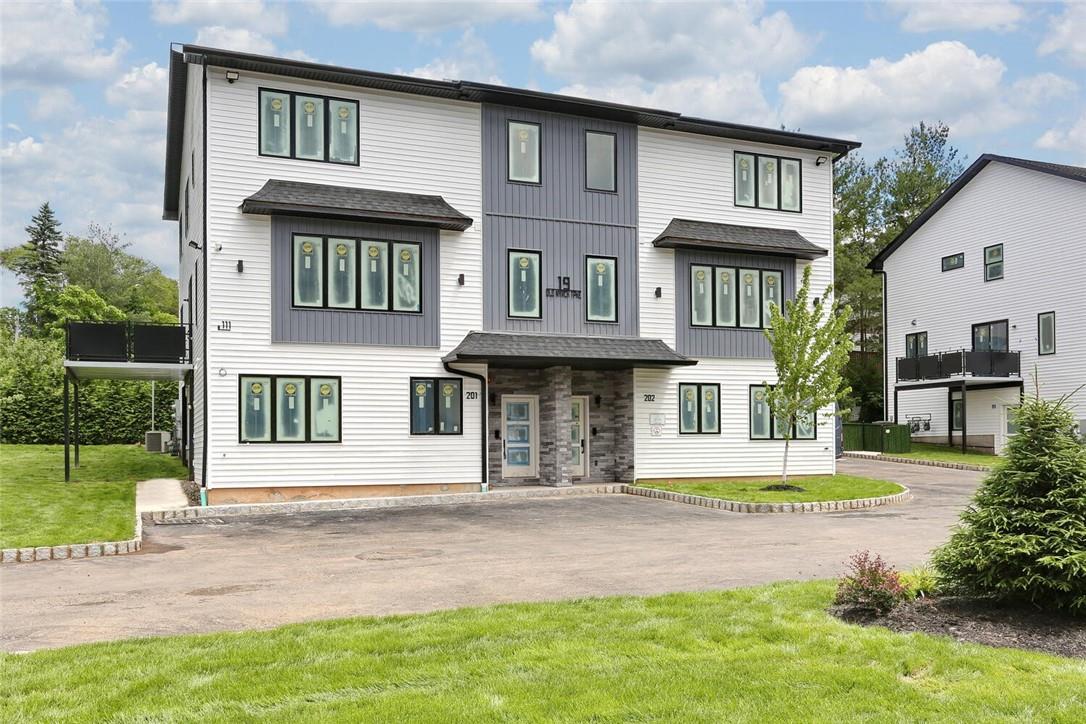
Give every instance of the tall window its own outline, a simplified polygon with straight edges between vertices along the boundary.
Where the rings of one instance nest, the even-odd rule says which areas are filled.
[[[928,347],[927,332],[919,332],[906,335],[906,358],[916,358],[926,356]]]
[[[1050,355],[1055,354],[1056,348],[1055,311],[1038,314],[1038,355]]]
[[[462,434],[462,380],[458,378],[411,378],[411,435],[442,434]]]
[[[585,131],[585,146],[586,188],[590,190],[612,192],[616,190],[617,163],[616,156],[616,135],[612,133],[595,131]]]
[[[958,431],[962,430],[963,422],[963,404],[960,392],[953,392],[951,402],[951,431]]]
[[[766,398],[767,387],[759,385],[751,385],[749,392],[750,439],[783,439],[786,422],[773,415]],[[813,412],[799,413],[792,430],[792,439],[800,440],[817,438],[817,414]]]
[[[973,351],[985,351],[1008,352],[1008,323],[1006,319],[1001,321],[976,324],[972,326]]]
[[[541,318],[541,255],[540,251],[508,250],[508,316],[518,318]]]
[[[541,126],[536,123],[513,121],[509,121],[507,129],[508,133],[508,180],[516,182],[539,184],[541,180],[540,142]]]
[[[259,150],[261,155],[302,159],[355,165],[359,163],[358,101],[264,89],[259,92]]]
[[[992,245],[984,248],[984,277],[985,281],[989,281],[1002,279],[1004,270],[1003,257],[1003,244]]]
[[[783,275],[781,271],[708,266],[695,264],[691,266],[690,276],[691,290],[691,322],[692,326],[761,328],[768,325],[770,318],[770,306],[774,304],[783,308]]]
[[[587,321],[594,322],[617,322],[616,259],[611,257],[601,257],[587,256],[586,261],[586,313]]]
[[[719,384],[706,384],[684,383],[679,385],[680,411],[680,434],[718,434],[720,430],[720,388]]]
[[[421,244],[413,243],[295,234],[292,240],[292,268],[293,302],[295,307],[350,309],[418,313],[422,312],[421,267]]]
[[[241,442],[257,443],[262,442],[338,442],[340,438],[340,377],[330,377],[241,375],[239,379],[239,438]]]
[[[800,160],[780,157],[746,153],[735,153],[734,158],[734,202],[736,206],[752,207],[797,212],[802,211],[802,173]]]

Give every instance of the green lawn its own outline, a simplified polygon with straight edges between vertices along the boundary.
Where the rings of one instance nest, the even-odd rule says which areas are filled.
[[[134,535],[135,485],[137,481],[154,478],[183,478],[187,473],[179,460],[173,456],[149,454],[136,445],[81,446],[81,466],[72,470],[72,483],[63,482],[63,445],[9,445],[0,447],[0,548],[60,545],[74,543],[121,540],[130,538]]]
[[[1086,662],[847,625],[823,613],[832,595],[832,584],[825,581],[726,591],[510,605],[417,615],[299,624],[268,631],[136,640],[0,657],[0,720],[7,721],[407,721],[854,721],[1086,721]]]
[[[710,481],[684,482],[637,482],[639,486],[664,490],[679,493],[742,502],[765,502],[769,503],[834,501],[877,497],[899,493],[904,489],[896,483],[862,477],[840,474],[836,475],[789,477],[789,484],[804,488],[806,492],[772,491],[760,490],[765,486],[778,483],[779,479],[725,479]]]
[[[912,451],[908,453],[887,453],[888,456],[911,458],[973,465],[992,466],[1001,458],[997,456],[980,453],[961,453],[960,448],[955,448],[927,443],[918,443],[914,442],[911,446]]]

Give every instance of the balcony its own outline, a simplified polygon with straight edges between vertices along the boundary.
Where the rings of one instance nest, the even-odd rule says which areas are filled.
[[[896,359],[896,378],[898,382],[916,382],[968,377],[977,378],[1001,378],[1020,377],[1020,352],[958,350],[950,352],[943,352],[912,358],[905,357]]]
[[[190,337],[188,325],[178,324],[174,325],[133,322],[68,322],[66,333],[66,359],[73,361],[94,362],[129,362],[140,363],[185,364],[190,361]]]

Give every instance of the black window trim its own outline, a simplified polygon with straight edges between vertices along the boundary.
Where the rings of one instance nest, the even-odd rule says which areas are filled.
[[[1037,332],[1038,356],[1051,356],[1056,354],[1057,350],[1056,321],[1056,314],[1055,310],[1038,313],[1037,318]],[[1052,322],[1052,350],[1048,352],[1043,351],[1041,341],[1042,337],[1041,332],[1042,317],[1051,316]]]
[[[360,166],[361,150],[361,129],[360,104],[359,100],[313,93],[306,93],[259,86],[257,94],[258,155],[262,157],[296,160],[350,166]],[[296,137],[294,124],[295,100],[297,96],[322,99],[324,106],[323,158],[319,159],[300,157],[296,156]],[[263,153],[263,125],[261,121],[262,107],[262,95],[265,91],[289,96],[290,116],[290,125],[289,132],[290,146],[289,155]],[[355,109],[356,129],[356,159],[352,162],[331,160],[330,155],[330,101],[354,104]]]
[[[751,266],[719,265],[713,263],[688,262],[688,273],[686,278],[690,296],[690,302],[688,312],[688,327],[699,329],[741,330],[752,331],[761,331],[766,329],[766,313],[764,301],[762,297],[763,287],[763,272],[771,272],[779,274],[781,281],[781,301],[785,303],[784,285],[785,273],[783,269],[777,268]],[[739,270],[757,271],[759,275],[757,286],[759,297],[759,326],[754,327],[741,325],[740,320],[739,295]],[[693,312],[694,294],[690,285],[694,267],[707,267],[712,269],[712,282],[710,286],[711,314],[713,320],[711,324],[695,324]],[[716,323],[717,318],[716,289],[716,275],[718,270],[729,270],[735,275],[737,292],[735,296],[735,317],[736,323],[732,325],[720,325]]]
[[[584,156],[584,189],[586,192],[618,195],[619,172],[618,171],[618,135],[616,132],[585,128],[583,134]],[[588,134],[608,136],[612,137],[613,172],[614,188],[610,189],[596,188],[589,185],[588,180]]]
[[[679,407],[678,430],[680,435],[722,435],[720,383],[705,383],[685,381],[679,381],[678,385],[679,393]],[[697,391],[697,431],[683,431],[682,426],[683,403],[682,392],[682,387],[695,387]],[[716,393],[714,399],[716,407],[717,431],[706,431],[702,430],[703,414],[703,390],[707,387],[715,388]]]
[[[905,351],[905,358],[910,359],[917,359],[921,356],[919,353],[919,344],[916,345],[917,355],[913,356],[908,354],[910,337],[919,340],[922,335],[924,340],[925,357],[928,346],[928,331],[920,331],[906,334]]]
[[[619,257],[596,254],[585,254],[584,275],[584,320],[586,324],[618,324],[619,274]],[[614,262],[614,277],[612,286],[614,297],[613,304],[614,318],[609,320],[597,320],[589,318],[589,298],[591,291],[589,267],[592,260],[610,260]]]
[[[961,424],[955,422],[955,407],[961,407],[962,400],[959,393],[952,392],[950,398],[949,417],[950,415],[949,424],[951,432],[960,432],[962,428]],[[959,396],[955,398],[953,394],[958,394]]]
[[[416,385],[420,382],[432,382],[434,394],[433,396],[435,429],[431,432],[416,432],[413,428],[413,416],[409,413],[408,420],[409,435],[421,437],[464,435],[463,419],[464,409],[464,377],[456,377],[412,376],[409,381],[409,397],[412,405],[415,399],[414,390]],[[441,384],[447,382],[453,382],[459,385],[460,395],[458,432],[439,432],[439,411],[437,405],[437,393]]]
[[[512,118],[506,118],[505,154],[506,166],[506,182],[508,183],[539,187],[543,185],[544,172],[543,163],[543,143],[542,122],[529,121]],[[511,179],[511,156],[509,152],[509,141],[511,137],[511,127],[513,123],[525,125],[532,125],[538,127],[538,156],[537,160],[539,181],[531,181]]]
[[[736,149],[733,152],[733,172],[732,176],[733,192],[733,206],[748,209],[758,209],[764,211],[779,211],[787,213],[803,213],[803,159],[799,158],[758,153]],[[777,161],[778,168],[777,181],[777,207],[760,207],[759,202],[759,194],[758,171],[760,158],[772,159]],[[799,172],[799,209],[786,209],[782,207],[781,183],[782,177],[780,171],[781,161],[797,161]],[[738,186],[735,181],[738,155],[753,157],[754,189],[753,205],[742,204],[738,202]]]
[[[316,310],[354,313],[423,315],[425,308],[422,243],[418,241],[410,241],[399,239],[382,239],[345,235],[292,232],[290,240],[290,300],[292,309],[301,310]],[[295,303],[295,239],[300,236],[321,239],[322,247],[321,270],[322,284],[320,305],[300,305]],[[330,239],[354,241],[355,245],[355,307],[331,307],[328,302],[329,289],[328,276],[328,254]],[[385,309],[361,308],[362,258],[360,247],[365,242],[378,242],[386,244],[387,275],[386,284],[387,297]],[[403,310],[394,308],[393,296],[395,268],[392,257],[395,244],[415,246],[419,281],[419,310]]]
[[[983,261],[983,279],[985,283],[992,281],[1000,280],[1004,278],[1004,269],[1002,265],[1004,264],[1004,256],[1003,243],[999,243],[984,247],[982,259]],[[987,258],[989,249],[993,249],[998,247],[1000,250],[1000,260],[997,262],[989,262]],[[1001,264],[1000,276],[996,277],[988,278],[988,268],[995,264]]]
[[[1010,332],[1010,327],[1008,318],[973,324],[971,328],[971,351],[984,351],[1005,352],[1009,352],[1010,342],[1009,338]],[[975,346],[976,340],[976,329],[979,327],[989,327],[989,344],[992,338],[991,326],[1001,324],[1006,326],[1007,332],[1006,339],[1007,345],[1007,349],[999,350],[977,350]]]
[[[941,271],[946,272],[965,267],[965,252],[959,252],[957,253],[942,257],[941,262]],[[954,266],[948,266],[948,260],[959,258],[960,256],[961,262]]]
[[[285,444],[342,444],[343,404],[343,390],[342,377],[338,375],[271,374],[241,373],[238,376],[237,397],[238,421],[238,443],[245,445]],[[304,422],[305,440],[277,440],[277,414],[278,402],[275,398],[277,394],[277,382],[278,378],[303,379],[305,387],[303,394],[305,408]],[[270,380],[271,396],[269,423],[271,436],[269,440],[243,440],[244,384],[245,378],[266,378]],[[330,379],[336,380],[339,397],[339,412],[337,416],[337,440],[313,440],[311,426],[311,382],[315,379],[325,380]]]
[[[506,280],[504,305],[506,309],[506,318],[510,320],[521,320],[538,321],[543,319],[543,305],[544,294],[542,286],[543,271],[542,266],[542,250],[515,248],[506,248],[505,270]],[[535,316],[519,315],[513,315],[510,303],[510,295],[512,280],[509,273],[510,261],[512,253],[525,254],[534,254],[537,258],[539,306],[539,314]]]
[[[778,436],[777,430],[776,417],[769,408],[770,426],[770,436],[766,438],[758,437],[753,437],[753,431],[751,401],[754,389],[771,389],[775,385],[749,384],[748,389],[747,401],[748,437],[749,441],[784,441],[783,437]],[[793,423],[791,441],[803,440],[804,441],[817,440],[818,410],[813,410],[812,415],[812,425],[813,437],[798,438],[797,433],[798,425]],[[768,401],[766,402],[768,408]]]

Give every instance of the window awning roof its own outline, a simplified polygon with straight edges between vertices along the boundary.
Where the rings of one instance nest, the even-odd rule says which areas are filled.
[[[763,227],[754,227],[674,218],[653,242],[655,247],[676,248],[785,256],[802,259],[813,259],[827,255],[827,250],[812,243],[794,230]]]
[[[458,211],[439,196],[271,179],[258,191],[244,200],[240,206],[242,213],[315,217],[369,222],[432,226],[445,230],[465,231],[474,221]]]
[[[538,368],[557,366],[569,366],[579,369],[626,369],[638,367],[662,367],[695,365],[698,361],[679,354],[661,340],[629,337],[572,336],[541,334],[491,332],[471,332],[442,360],[446,362],[481,362],[503,367]]]

